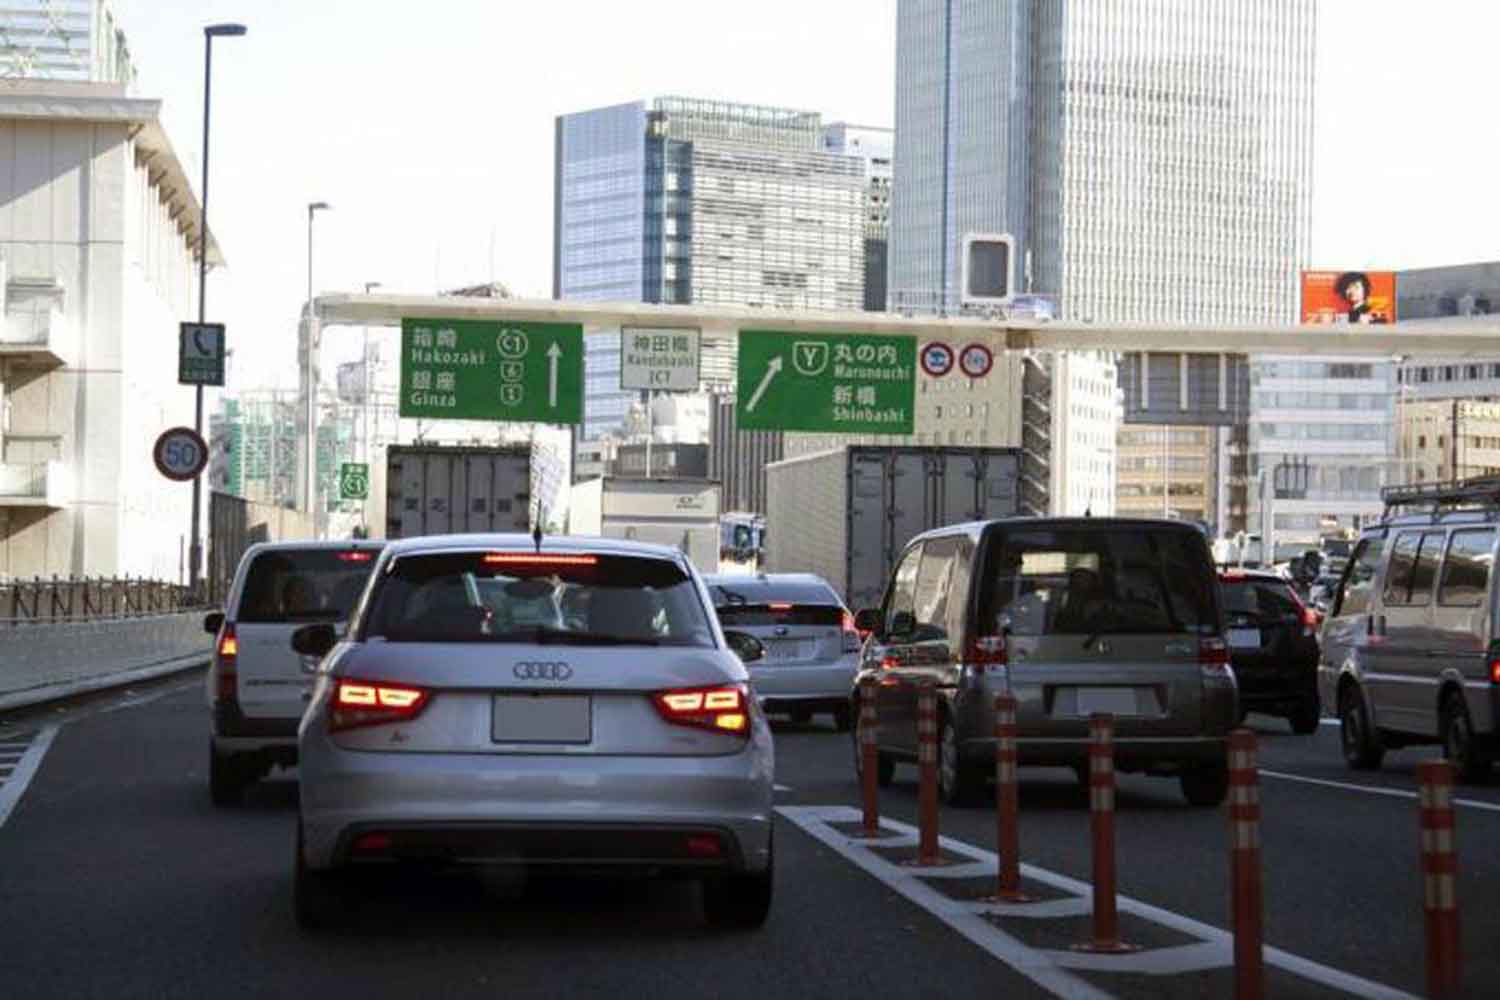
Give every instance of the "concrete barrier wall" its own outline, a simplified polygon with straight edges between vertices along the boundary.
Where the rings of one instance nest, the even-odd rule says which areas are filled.
[[[0,711],[159,676],[207,662],[212,649],[212,638],[202,630],[203,611],[195,611],[132,618],[38,624],[0,622]]]

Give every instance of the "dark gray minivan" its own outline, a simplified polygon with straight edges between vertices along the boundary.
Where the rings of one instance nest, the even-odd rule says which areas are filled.
[[[946,527],[915,537],[897,562],[881,607],[860,612],[856,626],[871,632],[856,679],[877,679],[879,780],[889,783],[897,762],[916,762],[916,696],[922,683],[935,683],[939,699],[939,793],[945,802],[963,803],[980,795],[994,767],[994,697],[1007,691],[1017,698],[1021,764],[1069,766],[1086,775],[1089,716],[1102,711],[1114,715],[1117,769],[1178,777],[1187,800],[1196,805],[1218,805],[1227,794],[1227,737],[1237,718],[1237,691],[1225,641],[1217,578],[1207,542],[1199,528],[1183,522],[1100,518],[1016,518]]]

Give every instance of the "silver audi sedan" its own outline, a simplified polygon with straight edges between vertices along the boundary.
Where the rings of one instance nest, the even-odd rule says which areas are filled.
[[[765,654],[753,635],[722,631],[702,580],[679,551],[661,546],[599,538],[465,535],[406,539],[385,548],[342,639],[328,623],[305,626],[292,637],[294,649],[317,662],[313,692],[299,730],[300,798],[294,901],[299,924],[318,928],[339,919],[357,877],[374,877],[397,862],[545,867],[692,878],[702,881],[704,912],[710,924],[750,928],[765,922],[772,895],[773,743],[764,714],[750,694],[745,663]]]

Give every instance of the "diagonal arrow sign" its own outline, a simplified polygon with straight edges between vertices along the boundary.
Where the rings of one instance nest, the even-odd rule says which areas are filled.
[[[746,413],[753,412],[774,378],[784,365],[781,356],[777,355],[768,363],[766,372],[755,391],[752,395],[746,407]]]
[[[559,345],[554,341],[546,352],[549,360],[548,402],[549,408],[557,408],[558,364],[562,351]]]

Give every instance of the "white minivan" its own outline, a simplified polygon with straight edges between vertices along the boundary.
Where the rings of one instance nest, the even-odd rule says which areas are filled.
[[[247,786],[270,772],[272,766],[289,767],[296,764],[298,727],[311,687],[300,656],[291,650],[290,637],[299,626],[319,622],[344,623],[357,604],[383,543],[366,541],[293,542],[253,544],[241,559],[222,612],[208,613],[203,624],[217,638],[205,685],[211,720],[209,779],[212,801],[219,806],[237,804]]]

